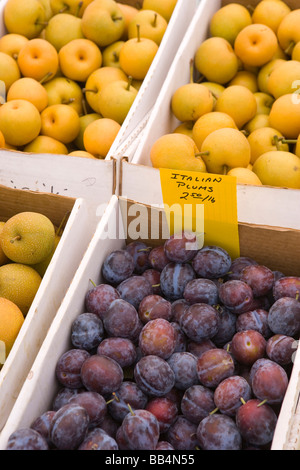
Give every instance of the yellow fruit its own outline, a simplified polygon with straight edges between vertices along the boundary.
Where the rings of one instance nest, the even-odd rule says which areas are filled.
[[[37,137],[41,128],[41,117],[39,112],[33,104],[26,100],[13,100],[3,104],[0,108],[0,129],[4,136],[6,143],[13,146],[22,146],[27,144]]]
[[[189,83],[177,88],[172,97],[171,104],[171,109],[175,117],[182,122],[191,121],[195,121],[203,115],[212,111],[213,110],[214,102],[213,96],[209,89],[201,84],[195,83]]]
[[[17,60],[18,56],[19,53],[21,49],[29,40],[25,36],[17,34],[9,33],[7,34],[6,34],[0,38],[0,51],[5,53],[9,55],[14,59]]]
[[[278,28],[277,33],[278,41],[282,49],[287,55],[291,55],[294,47],[300,40],[300,31],[299,27],[300,15],[300,9],[297,8],[286,15],[282,20]]]
[[[143,0],[143,9],[148,9],[156,11],[161,15],[168,21],[169,21],[171,17],[177,2],[177,0],[164,0],[163,2],[160,0]]]
[[[205,77],[207,81],[215,82],[222,85],[227,83],[232,80],[238,71],[239,64],[238,59],[230,43],[225,39],[218,37],[212,37],[204,41],[198,48],[195,53],[194,62],[196,70]]]
[[[237,184],[243,185],[244,184],[259,185],[263,185],[258,177],[251,169],[247,168],[241,168],[237,167],[228,171],[227,175],[229,176],[233,176],[237,178]]]
[[[33,212],[20,212],[9,219],[5,224],[0,235],[0,242],[2,249],[8,258],[12,261],[23,264],[36,264],[46,258],[53,248],[55,235],[54,227],[50,219],[41,213]]]
[[[237,127],[232,117],[225,113],[221,112],[213,111],[215,112],[208,113],[199,118],[194,125],[192,133],[193,134],[193,138],[198,148],[201,149],[203,142],[208,135],[215,130],[227,127],[237,129]]]
[[[65,155],[69,153],[68,148],[61,142],[49,136],[40,135],[24,147],[23,151],[28,153],[47,154],[60,154]]]
[[[21,77],[21,74],[17,63],[15,59],[14,59],[9,55],[3,52],[0,52],[0,80],[4,82],[5,83],[6,91],[8,90],[13,83]]]
[[[237,4],[233,2],[229,4],[224,6],[218,10],[216,12],[212,17],[210,23],[210,32],[212,36],[221,37],[227,40],[233,47],[236,37],[241,30],[252,23],[251,15],[245,6]]]
[[[0,297],[3,297],[11,301],[17,305],[25,317],[28,312],[41,283],[41,276],[32,267],[25,265],[16,263],[12,263],[0,267]]]
[[[298,82],[300,75],[300,62],[294,60],[284,61],[284,62],[273,70],[270,75],[267,86],[270,94],[276,99],[283,95],[287,94],[292,93],[298,88],[299,82]]]
[[[164,17],[158,13],[153,10],[149,9],[149,10],[143,8],[141,11],[140,9],[130,22],[128,26],[128,38],[130,39],[137,38],[140,34],[140,37],[147,38],[153,40],[159,46],[162,40],[168,25],[168,23]]]
[[[218,99],[215,108],[216,111],[222,112],[228,114],[232,117],[235,122],[237,127],[240,129],[256,115],[257,109],[257,103],[254,94],[247,88],[243,86],[239,85],[234,85],[226,88],[222,94]]]
[[[300,159],[294,154],[289,152],[275,151],[271,151],[260,156],[253,165],[253,171],[259,178],[264,185],[289,188],[294,189],[300,189]]]
[[[300,132],[300,107],[299,96],[295,94],[287,94],[278,98],[274,103],[271,109],[269,116],[269,120],[270,126],[276,129],[284,135],[287,139],[297,139]]]
[[[101,67],[102,63],[102,54],[99,47],[94,42],[84,38],[85,39],[75,39],[69,42],[61,48],[58,54],[59,58],[60,68],[64,76],[75,81],[84,82],[87,80],[91,73]]]
[[[267,114],[258,114],[244,126],[244,130],[249,134],[255,130],[264,127],[269,127],[269,115]]]
[[[7,101],[18,99],[23,99],[29,101],[34,105],[35,105],[39,112],[41,112],[47,107],[48,103],[48,95],[44,87],[36,80],[32,78],[28,77],[23,77],[13,83],[9,90],[7,94]]]
[[[80,123],[79,116],[75,109],[67,105],[63,104],[58,104],[56,105],[48,106],[41,114],[41,134],[46,135],[55,139],[65,144],[72,142],[78,135],[80,130]]]
[[[258,83],[259,91],[266,93],[269,93],[268,88],[268,82],[271,74],[274,69],[284,63],[285,63],[285,59],[273,59],[262,67],[260,69],[258,73],[257,79]]]
[[[226,174],[231,169],[237,167],[242,167],[246,168],[250,162],[251,152],[250,146],[247,139],[242,132],[236,129],[226,128],[216,130],[208,135],[202,144],[200,153],[209,173]]]
[[[157,139],[152,146],[150,152],[150,158],[154,168],[167,168],[179,170],[206,172],[206,167],[201,157],[195,157],[195,145],[193,140],[187,135],[179,133],[172,133],[170,134],[166,134]]]
[[[228,85],[230,86],[235,85],[240,85],[244,86],[250,90],[253,93],[257,92],[258,90],[257,76],[255,73],[248,71],[244,70],[240,70],[236,75],[229,83]]]
[[[121,128],[120,124],[113,120],[108,118],[101,118],[90,123],[86,128],[83,135],[84,146],[86,151],[91,154],[98,158],[104,159],[107,155],[111,147]]]
[[[279,150],[288,152],[289,148],[288,144],[279,143],[279,139],[285,137],[275,129],[268,127],[263,127],[252,132],[248,137],[248,141],[250,145],[251,149],[251,164],[254,164],[257,159],[263,154],[270,151],[274,151]],[[277,136],[277,145],[276,143],[275,136]]]
[[[59,67],[59,61],[58,54],[54,46],[44,39],[36,38],[29,41],[20,51],[18,57],[18,64],[22,75],[36,79],[38,81],[45,81],[49,80],[55,76]]]
[[[121,69],[129,76],[133,77],[133,79],[142,80],[145,78],[152,63],[155,57],[159,47],[156,42],[151,39],[142,37],[140,38],[134,38],[126,40],[120,50],[119,61]]]
[[[12,348],[15,341],[24,322],[24,317],[19,307],[9,300],[5,298],[1,297],[0,300],[0,358],[0,364],[3,364]]]
[[[235,53],[244,64],[261,67],[272,59],[277,50],[278,44],[276,35],[272,29],[265,25],[257,24],[252,24],[245,27],[238,35],[235,41],[234,48]]]
[[[277,0],[263,0],[256,6],[252,15],[252,19],[253,23],[265,24],[269,27],[276,33],[280,24],[283,19],[291,10],[287,4],[283,1]]]

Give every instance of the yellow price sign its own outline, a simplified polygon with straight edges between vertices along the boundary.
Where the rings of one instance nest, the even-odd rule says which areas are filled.
[[[204,245],[216,245],[226,249],[233,259],[240,256],[240,250],[237,209],[237,186],[235,177],[189,171],[184,171],[168,169],[160,169],[160,176],[164,206],[169,226],[170,234],[175,234],[183,230],[196,232],[198,236],[198,241],[202,238],[202,243],[200,247]]]

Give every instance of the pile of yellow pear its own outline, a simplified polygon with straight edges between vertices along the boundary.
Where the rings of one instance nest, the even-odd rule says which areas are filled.
[[[300,9],[291,10],[285,2],[280,0],[263,0],[250,10],[240,4],[232,3],[220,8],[210,19],[209,37],[200,44],[191,60],[190,82],[178,88],[172,96],[170,110],[180,123],[170,134],[164,135],[152,144],[150,155],[152,165],[157,168],[163,167],[236,176],[238,183],[300,189],[300,13]]]
[[[52,153],[102,159],[106,157],[135,99],[160,45],[177,0],[160,1],[156,0],[144,0],[141,9],[111,0],[25,0],[7,0],[4,8],[3,19],[7,32],[0,40],[0,81],[4,82],[7,96],[0,98],[0,147],[31,153]]]

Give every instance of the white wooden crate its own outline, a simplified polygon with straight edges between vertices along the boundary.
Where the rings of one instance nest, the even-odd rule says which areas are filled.
[[[18,429],[29,426],[38,416],[51,408],[55,396],[60,387],[56,380],[55,373],[55,367],[58,359],[66,351],[72,347],[70,337],[71,326],[76,317],[85,311],[84,301],[86,293],[90,288],[90,278],[96,283],[102,282],[100,270],[105,257],[114,250],[124,248],[126,241],[132,241],[131,226],[132,221],[129,217],[136,213],[140,223],[146,230],[150,221],[152,232],[158,235],[154,240],[148,240],[148,244],[155,245],[159,244],[163,241],[159,236],[168,232],[166,218],[162,217],[160,225],[156,222],[160,219],[155,216],[150,220],[154,208],[137,202],[136,208],[132,205],[135,201],[129,201],[113,196],[109,205],[98,226],[94,236],[78,269],[74,276],[72,283],[50,327],[42,346],[39,351],[4,427],[0,435],[0,450],[4,450],[10,435]],[[241,224],[241,253],[256,257],[259,261],[268,262],[272,257],[272,252],[277,252],[282,258],[282,262],[291,271],[300,273],[300,266],[299,257],[293,256],[293,249],[288,250],[287,245],[300,244],[300,232],[293,230],[284,231],[275,227],[262,227]],[[282,450],[291,447],[292,441],[294,448],[299,448],[300,443],[296,441],[295,436],[299,439],[300,424],[296,414],[300,388],[299,369],[300,354],[298,350],[292,375],[279,418],[274,438],[273,448]]]

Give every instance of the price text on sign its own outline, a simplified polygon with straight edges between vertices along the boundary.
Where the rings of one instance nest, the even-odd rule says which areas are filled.
[[[191,230],[201,236],[201,232],[204,233],[203,244],[208,245],[217,245],[222,247],[228,251],[232,258],[240,256],[239,234],[238,229],[237,206],[237,189],[235,177],[212,174],[166,169],[160,169],[160,175],[163,199],[166,214],[171,234],[177,233],[183,230]]]

